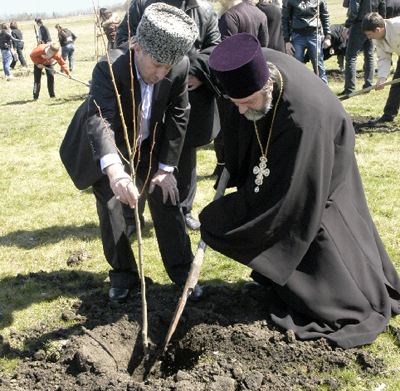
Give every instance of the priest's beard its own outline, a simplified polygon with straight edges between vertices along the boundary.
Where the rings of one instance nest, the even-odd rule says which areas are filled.
[[[269,111],[272,107],[272,96],[266,92],[262,91],[264,98],[262,103],[262,107],[258,110],[248,109],[244,114],[244,115],[248,120],[253,121],[257,121],[265,116]]]

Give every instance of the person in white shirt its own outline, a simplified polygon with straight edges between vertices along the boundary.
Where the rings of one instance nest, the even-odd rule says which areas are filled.
[[[385,19],[378,13],[372,12],[365,16],[362,22],[362,29],[369,38],[374,40],[378,55],[378,80],[376,84],[376,89],[380,90],[384,88],[384,84],[387,80],[391,68],[392,60],[392,53],[400,54],[400,17]],[[384,113],[380,118],[370,120],[369,124],[379,124],[387,122],[392,122],[398,113],[400,105],[400,84],[398,83],[391,86],[388,98],[384,108]],[[399,58],[393,78],[393,80],[400,77],[400,58]]]

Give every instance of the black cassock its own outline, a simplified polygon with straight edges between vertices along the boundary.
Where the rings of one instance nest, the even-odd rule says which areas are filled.
[[[400,312],[400,279],[381,241],[368,209],[354,153],[355,135],[351,120],[335,94],[303,64],[284,54],[268,49],[263,49],[266,59],[278,66],[283,78],[283,95],[278,106],[267,157],[270,175],[265,177],[258,193],[254,191],[256,186],[253,167],[258,165],[261,151],[255,135],[254,124],[234,109],[225,135],[226,165],[233,179],[229,185],[236,186],[238,190],[209,204],[200,214],[202,239],[213,249],[252,268],[257,276],[270,285],[274,293],[272,302],[267,303],[273,321],[284,328],[293,330],[300,339],[310,339],[324,337],[344,348],[371,343],[384,330],[392,315]],[[257,122],[262,144],[265,149],[273,113],[273,108],[265,118]]]

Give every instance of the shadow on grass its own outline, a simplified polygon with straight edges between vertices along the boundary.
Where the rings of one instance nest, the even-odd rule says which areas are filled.
[[[80,226],[71,225],[65,226],[53,226],[35,230],[19,230],[5,234],[7,235],[0,236],[0,246],[15,247],[26,249],[31,249],[45,245],[57,243],[71,237],[77,238],[83,240],[88,240],[99,237],[99,230],[98,225],[91,223]]]
[[[351,116],[351,117],[354,128],[356,134],[363,133],[371,133],[369,134],[378,133],[391,133],[400,131],[400,126],[396,120],[392,122],[386,122],[379,124],[370,124],[369,121],[373,117],[369,116],[355,116]]]
[[[76,238],[85,241],[89,241],[100,236],[100,229],[98,224],[88,223],[81,226],[70,225],[66,226],[53,226],[35,230],[19,230],[7,233],[6,235],[0,236],[0,246],[9,247],[16,247],[29,250],[38,247],[54,244],[65,240],[68,238]],[[142,230],[142,235],[144,238],[153,236],[152,230],[154,227],[152,222],[147,221],[145,226]],[[134,233],[131,237],[132,241],[136,240],[136,236]]]
[[[71,297],[75,298],[85,292],[89,292],[95,290],[99,291],[103,290],[104,281],[107,276],[107,273],[97,274],[84,271],[66,270],[61,270],[57,271],[49,272],[42,271],[36,272],[32,272],[26,275],[19,274],[15,277],[6,277],[0,280],[1,289],[0,298],[0,311],[3,315],[0,325],[0,330],[13,324],[13,312],[22,310],[27,308],[34,304],[53,301],[61,296],[66,298]]]
[[[49,105],[53,106],[62,104],[75,101],[84,101],[86,98],[88,94],[89,93],[84,93],[86,94],[74,95],[76,96],[60,97],[59,98],[57,97],[56,99],[51,101]]]
[[[19,101],[8,102],[3,105],[5,106],[20,105],[30,103],[34,102],[33,101],[33,97],[32,99]]]
[[[79,94],[77,95],[72,95],[65,98],[57,98],[53,101],[51,101],[51,105],[58,105],[66,103],[73,101],[82,101],[87,98],[87,94]],[[25,100],[8,102],[4,104],[4,106],[23,105],[23,104],[32,103],[34,102],[33,99]],[[43,102],[46,98],[47,97],[43,97]],[[39,102],[40,98],[40,96],[38,100]]]

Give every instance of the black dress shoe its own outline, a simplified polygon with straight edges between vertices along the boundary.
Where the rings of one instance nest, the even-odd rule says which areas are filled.
[[[374,120],[372,119],[368,121],[368,123],[373,125],[377,124],[381,124],[387,122],[393,122],[394,118],[385,116],[383,114],[383,116],[379,118]]]
[[[199,221],[194,219],[190,213],[187,213],[185,216],[185,222],[187,226],[188,227],[192,230],[199,230],[201,225]]]
[[[118,303],[122,303],[126,302],[129,296],[130,292],[130,290],[126,288],[124,288],[112,287],[109,292],[109,298],[114,301],[117,301]]]

